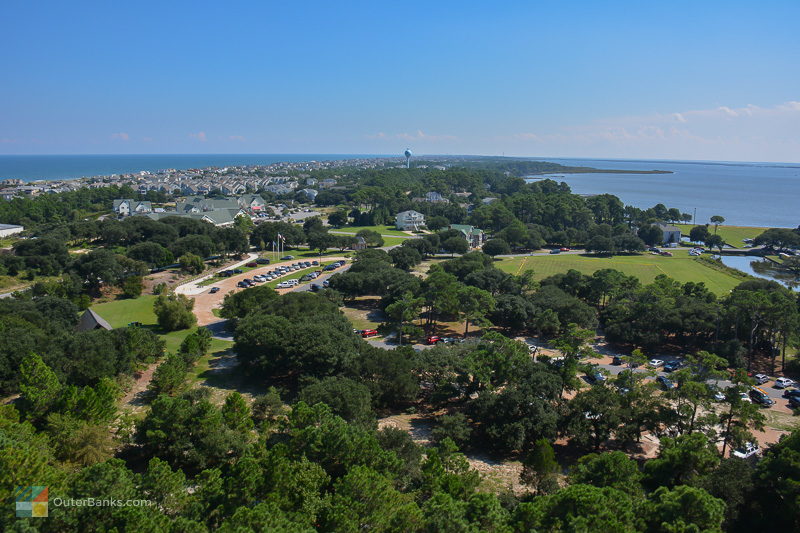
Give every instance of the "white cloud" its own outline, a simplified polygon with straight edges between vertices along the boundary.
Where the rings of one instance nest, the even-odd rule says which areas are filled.
[[[130,137],[128,133],[123,132],[120,132],[116,133],[112,133],[110,137],[112,138],[110,139],[125,141],[129,141]]]
[[[459,139],[452,135],[430,135],[425,133],[421,130],[417,130],[415,134],[405,133],[387,134],[383,132],[379,132],[375,134],[365,136],[369,139],[388,140],[401,140],[419,142],[430,141],[428,142],[451,141]]]
[[[189,137],[197,140],[203,142],[205,142],[207,139],[206,133],[203,131],[201,131],[197,133],[191,133],[190,132]]]
[[[680,111],[663,114],[609,118],[579,125],[562,127],[552,131],[534,131],[515,134],[505,140],[516,147],[527,146],[521,153],[553,154],[581,157],[630,157],[767,161],[797,161],[800,153],[800,102],[790,101],[770,107],[764,107],[750,104],[742,107],[719,106],[712,108]]]

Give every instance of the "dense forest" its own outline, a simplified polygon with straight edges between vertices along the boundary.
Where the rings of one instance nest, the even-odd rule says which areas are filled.
[[[782,362],[798,345],[800,298],[775,282],[746,279],[729,293],[718,297],[701,283],[681,283],[661,275],[649,284],[610,268],[588,275],[572,270],[540,279],[527,270],[513,275],[496,268],[495,255],[544,247],[582,245],[601,254],[632,254],[655,243],[654,222],[684,220],[686,215],[660,204],[644,210],[626,206],[611,194],[584,198],[552,180],[527,183],[498,169],[460,168],[447,169],[348,170],[340,179],[341,188],[319,192],[318,202],[335,207],[326,225],[316,216],[300,224],[265,222],[221,228],[189,219],[96,218],[109,211],[112,198],[133,192],[108,188],[0,204],[0,221],[29,223],[29,232],[0,258],[0,267],[33,280],[32,289],[0,301],[0,453],[0,529],[6,531],[413,531],[426,532],[629,531],[633,532],[748,531],[768,525],[788,531],[800,530],[800,430],[765,449],[759,461],[729,457],[730,450],[745,446],[766,423],[765,411],[741,396],[754,382],[747,372],[756,361]],[[281,234],[288,247],[308,246],[319,251],[352,246],[353,237],[330,233],[332,226],[380,226],[404,208],[425,212],[433,231],[383,251],[381,234],[367,228],[360,233],[370,247],[354,253],[350,269],[331,277],[329,289],[281,294],[264,285],[225,295],[219,314],[232,328],[237,374],[247,386],[218,398],[187,375],[209,353],[211,331],[195,327],[190,298],[162,293],[153,304],[161,329],[184,331],[181,344],[170,354],[157,330],[132,324],[115,330],[75,331],[80,311],[111,286],[132,300],[141,294],[141,276],[177,261],[190,272],[204,269],[202,258],[264,249]],[[592,361],[598,332],[625,350],[624,364],[643,367],[652,352],[666,349],[685,355],[686,365],[670,374],[676,386],[662,391],[650,370],[604,375]],[[384,347],[364,341],[341,310],[342,304],[373,296],[387,319],[381,330],[400,333],[397,345]],[[473,454],[522,464],[515,490],[493,488],[468,461]],[[51,503],[48,519],[17,519],[12,503],[19,486],[48,486]],[[138,371],[155,364],[146,407],[133,414],[119,411],[119,401]],[[388,415],[424,413],[433,421],[428,445],[422,446],[406,431],[378,423]],[[439,332],[444,322],[463,324],[463,339],[417,350],[409,342]],[[452,223],[470,223],[492,234],[482,249],[471,251]],[[113,499],[133,505],[54,507],[53,497]],[[761,244],[781,249],[800,239],[794,230],[770,231],[759,237]],[[554,347],[563,357],[535,356],[519,336],[533,337]],[[659,440],[658,450],[649,460],[636,453],[650,436]],[[414,200],[429,191],[438,191],[451,201],[435,204]],[[721,392],[709,383],[724,378],[733,385]],[[422,260],[437,260],[420,272]]]

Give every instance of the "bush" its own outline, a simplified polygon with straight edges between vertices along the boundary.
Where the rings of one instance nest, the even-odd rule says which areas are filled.
[[[157,317],[159,326],[165,331],[169,332],[193,327],[196,323],[196,318],[192,311],[195,301],[183,295],[161,293],[156,300],[154,306],[154,311]]]
[[[125,297],[130,298],[137,298],[142,295],[143,287],[143,278],[140,276],[129,276],[123,283],[123,293]]]

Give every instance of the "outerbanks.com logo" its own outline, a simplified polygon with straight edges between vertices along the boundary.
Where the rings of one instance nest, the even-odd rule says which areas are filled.
[[[16,517],[49,517],[49,503],[56,507],[145,507],[155,504],[151,500],[137,499],[131,499],[127,500],[89,497],[83,498],[65,498],[55,497],[52,501],[48,500],[48,486],[17,487],[15,494]]]

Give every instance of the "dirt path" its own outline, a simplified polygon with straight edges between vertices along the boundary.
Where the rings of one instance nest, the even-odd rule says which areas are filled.
[[[120,410],[128,409],[133,412],[137,412],[142,409],[146,402],[148,394],[148,388],[154,373],[161,361],[158,361],[148,366],[145,370],[140,373],[135,374],[135,380],[133,385],[120,401]]]

